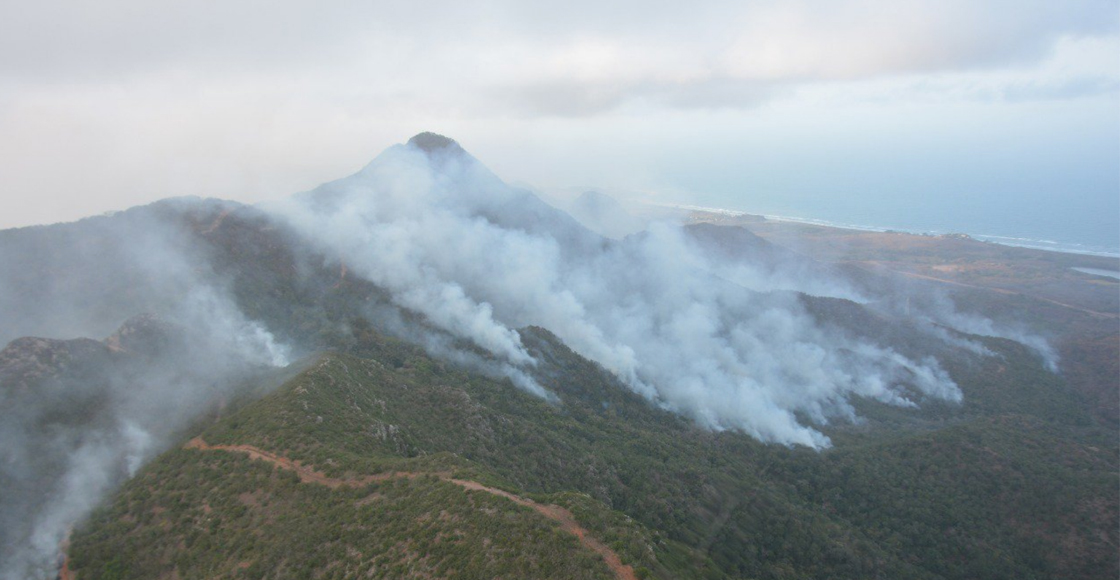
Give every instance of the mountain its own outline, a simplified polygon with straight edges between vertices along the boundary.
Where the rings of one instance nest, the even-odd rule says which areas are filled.
[[[430,133],[420,133],[404,144],[390,147],[355,174],[320,186],[296,197],[304,199],[315,213],[322,214],[384,202],[385,206],[368,208],[382,210],[391,209],[404,215],[441,209],[483,219],[501,228],[547,235],[558,242],[561,248],[571,251],[595,251],[603,240],[567,214],[547,204],[529,191],[509,186],[450,138]],[[426,195],[415,195],[422,190]]]
[[[6,444],[0,476],[17,493],[0,497],[5,534],[0,578],[50,577],[66,539],[64,575],[85,578],[213,577],[822,578],[1103,578],[1117,575],[1120,442],[1055,362],[1046,341],[983,316],[1022,305],[1013,295],[998,295],[966,312],[933,288],[781,247],[738,227],[658,225],[618,240],[605,239],[527,191],[506,185],[452,139],[427,132],[387,150],[355,174],[259,208],[215,200],[178,199],[68,224],[0,232],[0,303],[16,314],[0,330],[14,341],[0,355],[0,431]],[[17,338],[25,336],[110,336],[106,340]]]

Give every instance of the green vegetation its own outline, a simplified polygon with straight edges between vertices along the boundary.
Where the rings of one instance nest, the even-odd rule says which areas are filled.
[[[434,476],[392,479],[352,489],[303,484],[292,474],[238,453],[177,450],[164,455],[126,485],[113,504],[93,515],[86,532],[74,543],[72,564],[80,578],[156,578],[175,571],[183,578],[429,578],[611,578],[605,564],[592,553],[580,548],[576,538],[527,508],[486,493],[469,493]]]
[[[543,329],[523,329],[523,340],[541,362],[538,379],[562,399],[555,405],[523,393],[511,385],[439,363],[418,350],[355,321],[352,354],[326,354],[277,391],[213,423],[201,434],[209,444],[247,444],[281,454],[337,478],[400,471],[447,473],[565,508],[642,576],[665,578],[1110,578],[1117,575],[1118,453],[1113,437],[1093,427],[1078,397],[1026,352],[1005,340],[988,343],[1001,357],[957,360],[949,366],[966,392],[966,404],[911,411],[862,402],[866,424],[830,427],[836,448],[823,452],[761,444],[742,434],[706,432],[639,399],[598,366],[576,355]],[[82,576],[154,577],[173,569],[183,577],[269,576],[348,577],[368,571],[376,577],[591,577],[607,573],[598,557],[543,517],[500,497],[470,493],[433,477],[387,481],[356,490],[297,483],[297,478],[235,453],[179,450],[153,463],[75,535],[72,554]]]

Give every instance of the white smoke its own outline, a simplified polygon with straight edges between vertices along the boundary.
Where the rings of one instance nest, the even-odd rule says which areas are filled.
[[[927,323],[922,328],[950,344],[984,355],[989,356],[993,354],[990,350],[975,341],[964,338],[957,333],[986,337],[994,337],[1012,340],[1025,346],[1037,355],[1046,369],[1053,373],[1059,373],[1059,357],[1057,352],[1045,338],[1028,330],[1023,324],[1012,321],[1002,321],[998,323],[987,317],[974,313],[960,310],[948,296],[941,292],[925,291],[921,297],[920,304],[915,307],[915,316]],[[950,329],[957,332],[952,333],[944,329]]]
[[[5,255],[1,261],[47,256],[38,266],[45,276],[20,280],[28,271],[6,271],[0,277],[0,303],[21,306],[0,333],[10,335],[36,329],[50,336],[51,319],[35,313],[89,311],[137,314],[152,308],[159,315],[136,317],[103,345],[86,340],[81,354],[56,356],[72,343],[39,339],[12,345],[5,353],[50,372],[29,389],[17,384],[22,376],[10,361],[0,379],[0,477],[4,488],[0,500],[0,580],[55,577],[59,548],[69,530],[113,489],[174,440],[178,431],[232,392],[236,384],[260,367],[287,365],[289,354],[261,322],[245,317],[228,291],[176,224],[159,216],[137,215],[114,221],[107,220],[61,227],[56,234],[41,236],[41,244],[22,247],[28,256]],[[64,328],[96,332],[106,324],[88,313]],[[93,369],[94,377],[66,367],[70,359]],[[34,287],[34,295],[20,291],[21,286]]]
[[[230,364],[281,367],[289,365],[291,349],[288,345],[280,343],[262,322],[247,318],[236,305],[227,291],[212,283],[199,280],[192,285],[180,301],[166,311],[164,316],[196,334],[195,339],[213,350],[223,352]]]
[[[602,364],[635,390],[658,404],[688,415],[709,428],[742,430],[762,440],[820,448],[830,445],[828,438],[802,420],[823,424],[835,417],[853,418],[849,397],[862,396],[897,405],[914,406],[923,397],[960,401],[960,390],[934,359],[912,361],[893,351],[818,326],[790,293],[753,292],[736,283],[749,278],[751,288],[770,290],[796,286],[788,279],[767,279],[764,272],[737,271],[697,251],[676,226],[661,224],[621,242],[604,242],[561,215],[538,210],[539,199],[508,187],[453,144],[426,150],[412,145],[392,147],[359,173],[274,208],[321,251],[344,261],[352,272],[389,290],[395,303],[423,314],[431,325],[477,344],[513,370],[533,365],[514,328],[535,324],[550,329],[578,352]],[[827,288],[834,295],[855,295],[833,284]],[[531,382],[525,389],[540,394],[540,387]]]
[[[327,258],[343,261],[349,272],[386,290],[396,306],[423,315],[425,328],[383,312],[381,321],[438,356],[510,380],[521,389],[549,400],[558,399],[533,379],[534,361],[515,329],[533,324],[549,329],[580,354],[598,362],[652,403],[681,413],[712,429],[736,429],[765,441],[825,448],[831,443],[818,427],[831,421],[856,419],[851,398],[864,397],[907,408],[929,399],[960,401],[962,392],[934,358],[911,359],[898,351],[820,324],[792,291],[864,302],[861,291],[800,264],[759,265],[725,260],[702,249],[675,224],[653,224],[647,231],[618,241],[601,239],[527,193],[509,187],[454,145],[423,149],[410,145],[391,148],[354,176],[275,205],[271,210]],[[20,538],[4,548],[0,579],[47,575],[65,531],[109,491],[167,444],[173,432],[226,392],[245,366],[283,366],[290,357],[289,348],[274,337],[264,323],[245,316],[223,282],[175,229],[156,219],[89,223],[102,245],[75,256],[51,247],[1,254],[0,305],[20,314],[0,330],[0,336],[17,336],[60,325],[94,336],[119,312],[155,311],[189,330],[191,348],[180,351],[181,358],[109,385],[110,414],[91,429],[57,430],[44,437],[36,418],[51,411],[25,405],[0,388],[6,413],[0,413],[0,478],[21,484],[35,480],[34,455],[58,457],[57,489],[39,492],[33,516],[21,520],[18,493],[0,497],[0,523],[19,529],[4,538]],[[1046,342],[1023,333],[1010,333],[988,320],[959,313],[949,304],[937,304],[927,311],[930,333],[982,355],[984,346],[945,330],[1014,338],[1056,361]],[[33,271],[54,256],[63,256],[42,270],[75,272],[67,287],[44,287],[41,280],[16,274]],[[462,349],[459,340],[470,341],[476,350]],[[41,290],[30,302],[26,287]]]

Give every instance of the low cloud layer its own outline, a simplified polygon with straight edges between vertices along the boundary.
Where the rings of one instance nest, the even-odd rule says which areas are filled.
[[[553,4],[500,1],[482,8],[455,3],[345,2],[313,7],[297,2],[274,2],[266,10],[246,1],[203,6],[177,1],[158,8],[130,0],[95,5],[69,1],[62,11],[58,5],[13,7],[0,11],[0,71],[15,79],[122,77],[168,70],[207,70],[212,75],[318,68],[333,60],[386,72],[414,68],[456,79],[467,73],[455,67],[471,62],[470,72],[490,87],[613,82],[614,87],[631,87],[639,92],[723,80],[783,80],[844,79],[1001,65],[1038,59],[1059,35],[1115,34],[1118,19],[1112,4],[1096,0],[1011,2],[1003,0],[963,1],[902,0],[889,5],[861,0],[834,2],[713,2],[683,10],[674,3],[646,2]]]

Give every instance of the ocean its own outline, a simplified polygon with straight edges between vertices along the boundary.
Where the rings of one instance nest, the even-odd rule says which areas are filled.
[[[987,223],[982,215],[972,214],[956,219],[918,215],[882,216],[882,220],[845,220],[831,219],[809,214],[775,213],[739,208],[733,209],[681,204],[663,204],[675,208],[739,215],[760,215],[775,221],[784,221],[867,231],[898,231],[907,233],[936,235],[962,233],[979,240],[1004,245],[1060,252],[1120,258],[1120,226],[1113,228],[1109,224],[1120,216],[1099,216],[1092,227],[1087,227],[1086,220],[1068,221],[1059,217],[1048,220],[1038,220],[1035,225],[1044,225],[1033,229],[1038,233],[1025,232],[1021,224],[1000,223],[999,216]],[[949,226],[945,222],[956,222]]]

